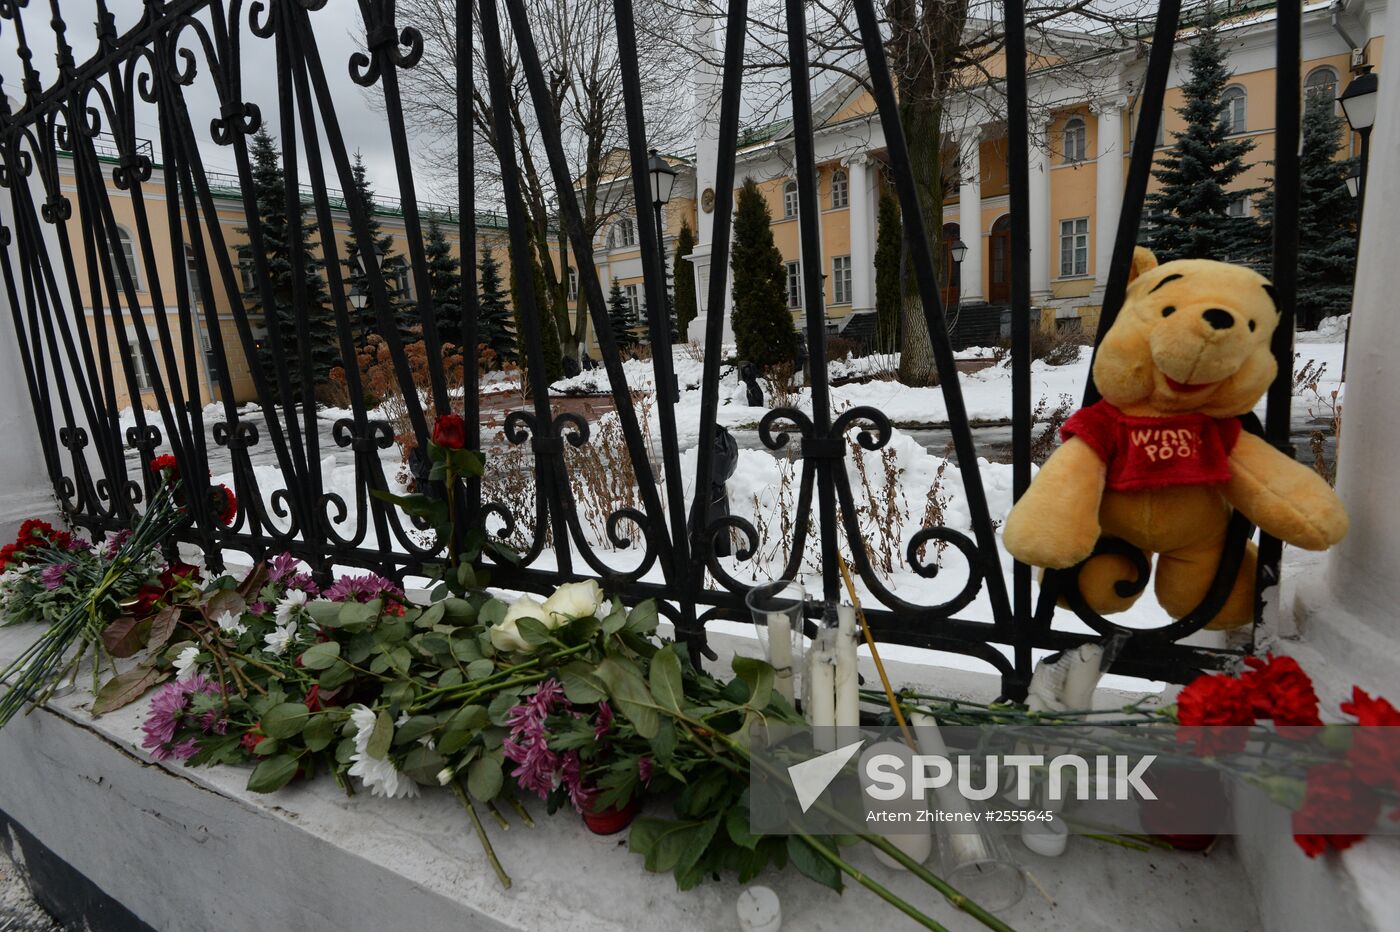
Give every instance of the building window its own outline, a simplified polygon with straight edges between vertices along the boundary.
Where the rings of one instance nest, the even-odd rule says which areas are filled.
[[[197,308],[204,304],[204,298],[200,287],[199,276],[199,267],[192,247],[186,245],[185,250],[188,294],[191,306]]]
[[[142,290],[131,236],[126,229],[117,226],[116,233],[116,240],[112,244],[111,258],[112,258],[111,272],[115,285],[119,290],[123,287],[120,271],[124,267],[129,275],[134,289],[138,291]]]
[[[1077,116],[1069,119],[1064,126],[1063,135],[1063,154],[1065,162],[1077,162],[1084,161],[1087,156],[1087,131],[1085,121]]]
[[[578,276],[577,269],[570,267],[568,271],[568,296],[570,301],[576,301],[578,296]]]
[[[794,181],[789,181],[784,185],[783,192],[783,206],[785,218],[793,218],[797,217],[799,208],[798,193],[798,184]]]
[[[850,256],[838,256],[832,258],[833,276],[833,305],[852,304],[852,268]]]
[[[1227,134],[1236,134],[1245,132],[1247,128],[1247,94],[1244,88],[1238,85],[1229,87],[1223,92],[1220,117]]]
[[[788,304],[789,308],[801,308],[803,304],[802,274],[800,261],[786,262]]]
[[[385,269],[388,275],[388,284],[394,296],[399,299],[407,301],[415,300],[411,271],[406,261],[399,259]]]
[[[253,292],[257,287],[257,283],[253,265],[253,258],[251,248],[247,246],[239,246],[237,250],[237,263],[240,275],[243,292]]]
[[[1249,216],[1250,208],[1250,203],[1248,195],[1242,195],[1230,201],[1227,207],[1227,215],[1233,218],[1244,218]]]
[[[1335,108],[1336,104],[1338,81],[1337,73],[1329,67],[1319,67],[1310,72],[1307,76],[1304,83],[1304,106],[1305,110],[1315,105],[1322,105]]]
[[[137,392],[144,392],[152,389],[152,383],[150,373],[147,367],[145,358],[133,333],[128,335],[128,346],[127,359],[130,363],[135,387]]]
[[[833,173],[831,183],[831,206],[835,209],[849,207],[849,181],[847,173],[843,169],[838,169]]]
[[[611,249],[634,246],[636,242],[636,235],[635,224],[632,218],[624,217],[617,221],[609,231],[608,240],[608,247]]]
[[[1060,277],[1064,278],[1088,275],[1089,223],[1088,217],[1060,221]]]
[[[637,283],[624,286],[624,292],[628,302],[630,322],[634,325],[640,324],[642,319],[642,303]]]

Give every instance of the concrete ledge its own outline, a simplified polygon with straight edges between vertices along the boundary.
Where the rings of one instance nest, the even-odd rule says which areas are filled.
[[[421,800],[399,801],[344,796],[329,778],[264,797],[244,792],[245,769],[193,769],[154,763],[138,746],[144,702],[94,721],[80,692],[14,721],[0,735],[0,809],[50,851],[148,926],[163,929],[254,930],[424,928],[613,930],[639,927],[732,930],[739,885],[729,880],[678,893],[671,877],[648,874],[620,837],[593,837],[572,815],[547,816],[535,805],[536,829],[488,827],[500,859],[516,881],[511,891],[500,890],[464,815],[446,791],[426,790]],[[1066,856],[1052,861],[1012,847],[1034,878],[1020,904],[1002,917],[1017,929],[1133,928],[1139,932],[1191,928],[1258,928],[1242,871],[1227,840],[1209,858],[1172,852],[1140,853],[1077,838]],[[859,886],[837,896],[789,870],[760,880],[778,890],[788,929],[908,928],[897,913]],[[917,881],[880,866],[861,849],[850,854],[857,864],[955,930],[980,928]],[[10,655],[37,632],[0,629],[0,656]]]

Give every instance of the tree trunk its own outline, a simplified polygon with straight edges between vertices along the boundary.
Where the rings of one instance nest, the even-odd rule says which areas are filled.
[[[936,275],[940,266],[933,259],[941,253],[943,188],[942,167],[941,107],[934,99],[921,93],[905,94],[900,110],[909,150],[909,169],[913,177],[918,196],[920,212],[931,252],[924,256],[914,256],[906,236],[901,265],[902,304],[899,378],[902,383],[911,386],[930,386],[938,384],[938,376],[923,301],[919,290],[916,263],[931,263]],[[912,218],[905,218],[906,234]]]

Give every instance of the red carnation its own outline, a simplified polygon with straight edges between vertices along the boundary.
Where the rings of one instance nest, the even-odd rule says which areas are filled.
[[[1196,754],[1206,758],[1224,752],[1242,750],[1248,738],[1245,728],[1227,726],[1249,726],[1255,723],[1250,689],[1242,681],[1226,675],[1201,675],[1180,692],[1177,703],[1177,720],[1184,728],[1177,733],[1178,743],[1193,745]]]
[[[1392,786],[1400,792],[1400,730],[1388,730],[1400,725],[1400,712],[1382,696],[1373,698],[1358,687],[1354,687],[1352,700],[1341,704],[1340,709],[1343,713],[1355,717],[1359,727],[1352,729],[1352,742],[1348,750],[1348,759],[1358,780],[1374,789]]]
[[[436,446],[452,449],[463,449],[466,444],[466,434],[465,423],[462,417],[454,413],[446,413],[438,416],[434,424],[432,441]]]
[[[1381,806],[1379,798],[1355,778],[1352,769],[1344,763],[1318,764],[1309,769],[1303,805],[1291,816],[1295,841],[1310,858],[1330,850],[1344,850],[1364,838],[1366,833],[1357,829],[1370,827],[1378,816]]]
[[[178,561],[169,564],[159,577],[160,584],[165,592],[174,589],[179,579],[198,579],[200,574],[197,566]]]
[[[244,733],[240,739],[240,743],[245,750],[250,754],[255,753],[257,747],[262,741],[266,740],[266,736],[261,734],[258,730],[260,727],[260,722],[254,724],[249,730]]]
[[[320,698],[320,689],[319,684],[314,684],[307,693],[305,699],[304,703],[307,707],[309,712],[314,713],[321,711],[324,708]],[[302,664],[299,656],[297,663],[298,667]]]
[[[1270,719],[1278,726],[1320,726],[1322,722],[1318,714],[1318,699],[1311,680],[1292,657],[1269,655],[1264,660],[1254,657],[1246,657],[1244,662],[1250,668],[1240,678],[1249,688],[1254,715],[1261,719]]]
[[[231,526],[238,513],[238,502],[232,490],[226,484],[220,484],[214,491],[214,499],[215,507],[221,509],[218,515],[220,522],[226,526]]]
[[[149,464],[152,471],[158,473],[169,469],[170,473],[169,478],[178,478],[179,472],[176,458],[170,454],[163,454],[152,459]]]

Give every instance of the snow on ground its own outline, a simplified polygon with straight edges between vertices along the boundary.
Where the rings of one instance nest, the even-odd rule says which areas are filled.
[[[917,605],[935,605],[955,597],[966,581],[966,560],[951,546],[939,556],[941,571],[931,580],[909,570],[904,556],[911,537],[938,512],[929,510],[931,498],[941,510],[941,523],[971,536],[971,516],[959,466],[929,451],[906,432],[898,429],[883,452],[854,451],[845,463],[859,513],[860,536],[873,552],[882,586],[900,600]],[[752,523],[762,534],[755,559],[742,563],[733,557],[722,558],[724,569],[742,582],[774,577],[787,562],[802,466],[795,433],[787,450],[740,449],[735,474],[727,481],[731,513]],[[831,389],[833,411],[868,405],[883,411],[897,425],[929,425],[948,421],[944,388],[909,388],[889,380],[874,378]],[[1314,379],[1295,390],[1293,417],[1328,417],[1331,392],[1340,390],[1345,322],[1326,321],[1322,330],[1298,335],[1295,373],[1307,369]],[[673,360],[682,395],[675,409],[681,450],[681,480],[689,501],[696,467],[702,364],[692,354],[678,351]],[[967,414],[973,422],[1005,422],[1011,417],[1011,371],[1000,364],[958,378]],[[1075,362],[1062,366],[1032,364],[1032,402],[1044,397],[1053,409],[1063,395],[1078,401],[1089,375],[1090,351],[1085,347]],[[325,491],[342,497],[355,521],[358,483],[351,452],[323,440],[321,470]],[[753,428],[767,409],[747,406],[744,387],[731,367],[725,367],[719,389],[718,423],[733,428]],[[977,469],[998,534],[1011,505],[1011,466],[979,460]],[[611,549],[601,531],[607,514],[594,514],[589,521],[588,542],[605,564],[621,569],[638,565],[638,548]],[[1149,593],[1116,620],[1129,627],[1157,627],[1169,621]],[[600,367],[554,385],[556,393],[580,394],[608,392],[607,375]],[[870,362],[843,360],[831,364],[832,378],[888,372],[896,363],[887,357]],[[628,360],[622,365],[629,389],[651,392],[655,380],[650,361]],[[254,466],[264,499],[286,484],[269,457]],[[799,569],[813,591],[820,591],[817,543],[810,538]],[[986,584],[959,617],[989,621],[993,618]],[[801,388],[775,401],[811,412],[811,389]],[[398,487],[398,450],[381,451],[381,462],[390,483]],[[1088,633],[1089,628],[1067,611],[1058,613],[1056,628]],[[326,433],[335,419],[352,415],[347,409],[322,408],[317,415]],[[636,408],[650,419],[651,437],[660,437],[656,405],[643,403]],[[869,604],[882,604],[879,592],[861,581],[861,598]],[[1009,586],[1013,561],[999,545],[999,557]],[[224,419],[221,406],[205,409],[206,423]],[[245,405],[240,415],[262,421],[257,405]],[[891,656],[921,656],[926,652],[891,647]],[[554,566],[555,554],[546,552],[536,566]],[[394,543],[370,540],[365,545],[403,549]],[[232,484],[232,473],[223,471],[213,481]],[[497,391],[513,383],[499,377],[492,384]],[[123,428],[135,423],[128,409],[122,416]],[[644,578],[663,582],[657,566]],[[980,662],[964,659],[959,664],[976,668]],[[991,353],[973,349],[968,358]]]

